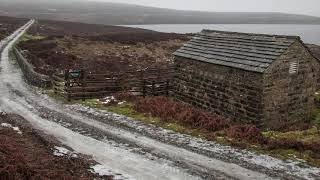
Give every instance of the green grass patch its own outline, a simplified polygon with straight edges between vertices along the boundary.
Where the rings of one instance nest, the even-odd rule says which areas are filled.
[[[301,131],[292,131],[283,133],[281,132],[271,131],[263,132],[263,136],[268,138],[280,140],[298,140],[304,143],[309,143],[311,144],[315,142],[320,142],[320,132],[319,128],[315,127],[312,128],[307,130]],[[300,152],[296,150],[290,149],[282,149],[268,150],[264,150],[259,147],[255,149],[264,153],[264,154],[268,154],[275,157],[282,159],[290,159],[307,162],[309,164],[313,166],[320,167],[320,160],[317,156],[316,158],[314,153],[310,151],[304,151]]]
[[[291,139],[300,140],[300,141],[305,143],[320,142],[320,129],[316,127],[314,127],[312,128],[307,130],[301,131],[295,131],[285,132],[285,133],[273,131],[263,132],[263,135],[266,137],[274,139]]]
[[[65,97],[60,94],[56,94],[53,89],[43,89],[43,92],[49,96],[50,97],[56,100],[65,104],[80,104],[89,107],[98,109],[107,110],[105,106],[98,100],[100,99],[88,99],[84,101],[80,100],[74,100],[68,101]]]
[[[41,40],[47,37],[45,36],[31,35],[32,34],[25,33],[20,39],[20,41],[25,42],[23,41],[36,40]]]
[[[312,123],[316,126],[320,128],[320,109],[319,108],[317,109],[313,112],[312,120]]]
[[[64,103],[69,104],[80,104],[88,107],[100,109],[101,110],[105,110],[132,118],[137,121],[143,122],[147,124],[150,124],[180,133],[202,138],[219,143],[225,145],[236,145],[230,141],[224,131],[215,132],[215,137],[212,132],[196,129],[182,125],[175,121],[165,122],[157,117],[153,117],[148,114],[138,113],[134,108],[134,104],[130,103],[126,103],[119,105],[104,106],[99,99],[92,99],[84,101],[80,100],[73,100],[69,102],[63,97],[54,93],[53,91],[47,90],[47,94],[51,97]],[[300,152],[296,150],[290,149],[280,149],[268,150],[264,147],[258,144],[250,144],[248,143],[244,145],[247,149],[258,153],[265,154],[281,159],[286,160],[290,159],[302,162],[305,162],[313,166],[320,167],[320,158],[314,157],[314,153],[308,151]],[[293,139],[300,140],[307,143],[318,142],[320,141],[320,135],[319,128],[315,127],[308,130],[302,131],[293,131],[284,133],[275,131],[269,131],[263,132],[263,136],[268,138],[277,139]]]
[[[320,102],[319,104],[320,100],[320,92],[316,92],[315,95],[315,100],[318,107],[317,108],[313,113],[312,119],[311,119],[313,124],[318,127],[320,128],[320,106],[319,108]]]

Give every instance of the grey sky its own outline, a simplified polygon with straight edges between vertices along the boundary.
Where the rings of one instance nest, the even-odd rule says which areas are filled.
[[[320,16],[320,0],[90,0],[93,1],[103,1],[110,2],[127,3],[148,6],[167,8],[187,10],[217,11],[238,12],[281,12],[303,14]]]

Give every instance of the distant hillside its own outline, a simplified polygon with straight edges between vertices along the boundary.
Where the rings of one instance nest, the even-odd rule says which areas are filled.
[[[279,13],[259,13],[215,12],[183,11],[169,9],[165,9],[123,4],[100,2],[91,2],[83,0],[53,0],[0,0],[0,15],[24,17],[57,20],[72,21],[88,23],[113,25],[118,24],[128,25],[137,24],[219,24],[239,24],[243,23],[262,24],[268,23],[273,24],[320,24],[320,18],[311,16]]]
[[[157,35],[161,34],[161,33],[150,30],[135,28],[119,26],[105,25],[93,24],[89,24],[77,22],[62,21],[48,20],[37,20],[33,26],[29,28],[28,32],[35,35],[46,36],[65,36],[65,35],[69,36],[90,37],[94,37],[99,36],[97,37],[103,38],[101,36],[111,35],[115,35],[144,34],[146,33],[151,34],[156,33]]]
[[[307,44],[308,47],[315,57],[320,60],[320,46],[311,44]]]

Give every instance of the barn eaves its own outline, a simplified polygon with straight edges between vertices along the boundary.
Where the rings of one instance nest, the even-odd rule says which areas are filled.
[[[206,30],[199,33],[181,48],[174,53],[175,56],[201,61],[218,65],[226,66],[255,72],[262,73],[269,67],[271,63],[279,58],[295,41],[300,40],[299,36],[282,36],[276,35],[254,34],[230,32]]]

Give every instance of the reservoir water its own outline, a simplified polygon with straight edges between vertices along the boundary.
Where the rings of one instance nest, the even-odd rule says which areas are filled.
[[[125,25],[128,27],[135,27],[163,32],[186,33],[194,33],[199,32],[203,29],[221,30],[226,31],[244,32],[249,33],[262,33],[266,34],[289,35],[296,35],[300,36],[305,43],[308,43],[320,45],[320,25],[297,25],[291,24],[287,25],[277,24],[161,24],[157,25]]]

